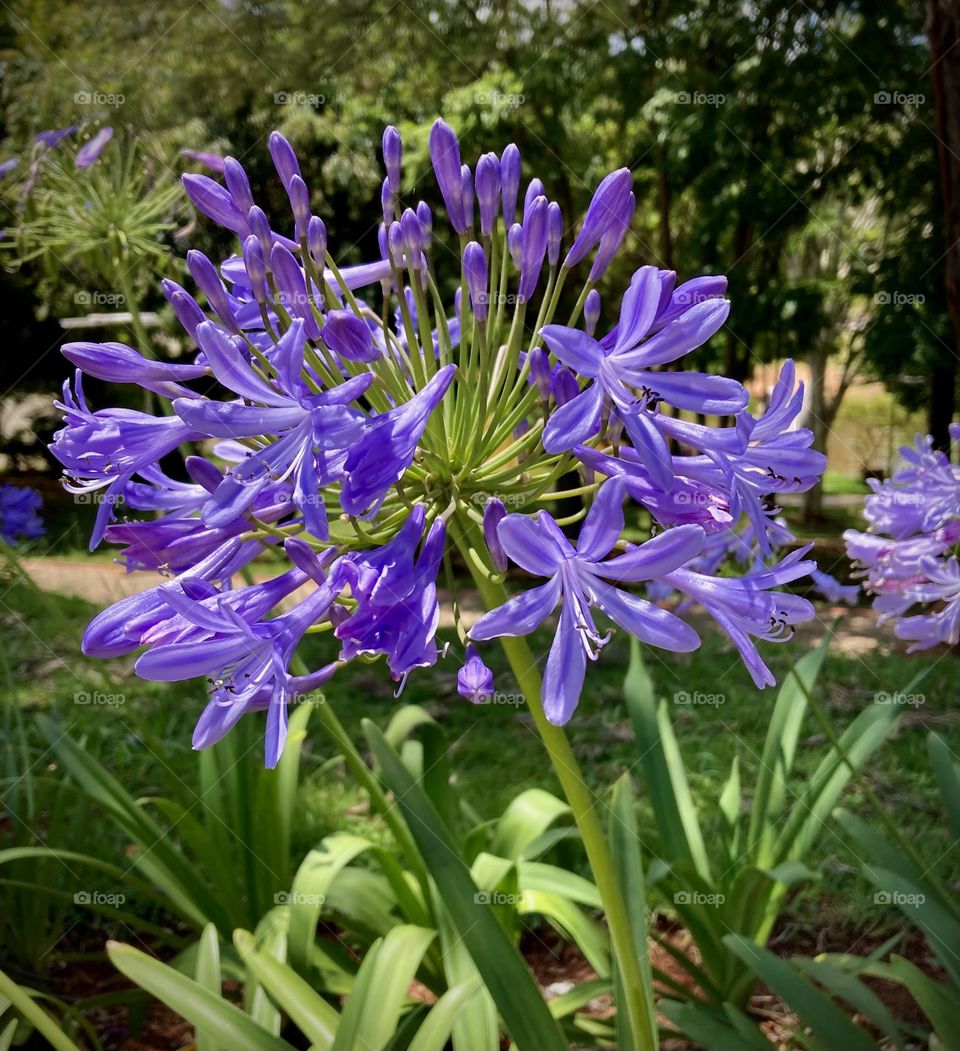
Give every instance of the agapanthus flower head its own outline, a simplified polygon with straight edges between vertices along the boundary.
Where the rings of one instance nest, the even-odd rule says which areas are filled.
[[[956,645],[960,638],[960,575],[957,568],[957,547],[960,542],[960,470],[945,453],[934,448],[932,437],[917,435],[913,447],[901,447],[902,464],[892,476],[882,481],[871,479],[872,493],[865,498],[864,515],[870,525],[867,534],[852,529],[844,533],[848,554],[862,575],[864,589],[875,596],[874,605],[882,621],[894,620],[897,636],[910,643],[908,653],[941,644]],[[960,441],[960,425],[951,425],[950,433],[954,441]]]
[[[0,484],[0,539],[10,545],[16,545],[22,541],[36,539],[44,535],[45,529],[40,513],[43,503],[40,493],[30,487],[7,484]]]
[[[285,232],[273,230],[240,163],[230,157],[182,180],[196,209],[238,238],[234,253],[220,262],[189,251],[190,289],[166,280],[162,288],[193,349],[173,363],[150,360],[124,344],[73,343],[63,349],[79,374],[60,402],[65,421],[53,444],[71,489],[101,502],[92,540],[118,544],[128,570],[159,570],[168,580],[96,617],[83,640],[86,653],[107,658],[142,650],[135,667],[148,679],[205,677],[211,694],[193,739],[200,748],[221,737],[246,712],[266,711],[266,758],[273,765],[284,748],[287,705],[352,660],[383,660],[400,689],[415,669],[451,659],[438,639],[441,571],[450,573],[454,545],[472,570],[498,587],[513,565],[545,580],[457,630],[467,650],[456,688],[474,702],[490,694],[492,678],[477,644],[502,635],[530,633],[558,610],[558,625],[547,663],[543,701],[550,720],[565,723],[577,705],[586,668],[618,629],[668,651],[692,650],[700,638],[678,615],[634,591],[640,585],[702,601],[733,639],[759,682],[771,681],[752,640],[776,638],[809,613],[808,603],[773,591],[813,565],[792,556],[766,568],[759,549],[776,528],[764,500],[785,485],[812,483],[822,466],[793,425],[798,402],[789,365],[763,417],[747,415],[745,388],[727,377],[664,368],[702,345],[724,325],[729,309],[723,277],[707,276],[676,287],[675,273],[640,266],[619,302],[619,321],[597,339],[601,302],[592,284],[625,244],[635,204],[627,168],[603,178],[565,255],[564,231],[578,224],[550,199],[550,178],[525,175],[516,145],[465,164],[455,130],[439,119],[429,133],[429,150],[443,204],[460,251],[452,303],[440,299],[447,253],[433,250],[434,216],[430,203],[403,199],[400,132],[388,126],[381,141],[386,174],[377,217],[380,258],[340,267],[290,141],[275,131],[268,148],[291,211]],[[90,408],[84,399],[79,372],[104,380],[137,384],[165,403],[160,413]],[[303,636],[322,632],[338,649],[335,658],[300,674],[291,670]],[[269,548],[282,569],[266,583],[238,584],[234,575]],[[716,575],[730,536],[753,551],[746,577]],[[578,470],[583,514],[558,518],[565,479]],[[653,516],[657,534],[638,544],[622,540],[628,513],[632,525]],[[682,414],[733,414],[735,426],[714,429]],[[580,261],[591,267],[579,298],[564,291]],[[572,542],[566,526],[582,517],[579,538]]]

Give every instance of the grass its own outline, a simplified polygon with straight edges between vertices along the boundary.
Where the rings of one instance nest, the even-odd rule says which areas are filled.
[[[134,795],[170,791],[189,801],[196,786],[196,759],[189,745],[191,729],[205,699],[201,682],[167,685],[142,682],[132,672],[133,657],[109,662],[88,661],[79,652],[79,635],[96,610],[81,599],[51,598],[23,580],[6,579],[0,592],[0,624],[5,638],[7,690],[29,728],[32,713],[53,713],[74,737],[86,740]],[[450,636],[451,656],[411,676],[400,700],[382,664],[359,664],[341,671],[329,685],[326,696],[357,741],[363,717],[384,725],[400,703],[424,704],[446,728],[456,780],[481,816],[495,817],[523,787],[558,789],[524,706],[466,704],[455,694],[456,644]],[[669,699],[682,692],[715,694],[721,702],[707,707],[675,703],[671,709],[692,790],[710,843],[717,799],[734,756],[740,756],[745,808],[749,801],[773,699],[772,692],[757,692],[728,641],[707,629],[701,649],[685,656],[647,650],[647,661],[658,692]],[[868,772],[870,784],[925,859],[944,867],[950,880],[960,877],[957,853],[948,839],[926,753],[926,725],[934,725],[956,752],[960,751],[955,694],[956,654],[938,656],[923,686],[925,702],[876,756]],[[628,654],[625,639],[616,638],[588,673],[587,688],[568,733],[589,781],[599,792],[638,760],[621,690]],[[823,873],[820,883],[792,899],[791,921],[819,926],[849,924],[861,929],[898,922],[895,913],[874,906],[872,892],[856,873],[858,861],[834,824],[827,825],[809,864]],[[302,813],[297,822],[296,848],[303,853],[332,829],[372,823],[363,813],[363,799],[348,781],[315,722],[305,761]],[[829,656],[817,690],[839,732],[877,693],[902,691],[927,659],[874,651],[866,660],[838,649]],[[809,715],[801,739],[795,778],[807,778],[827,749],[819,727]],[[780,680],[812,638],[767,648],[767,661]],[[488,647],[500,693],[516,692],[497,647]],[[312,636],[309,661],[330,658],[332,640]],[[851,789],[843,805],[867,815],[869,811],[857,791]],[[543,631],[532,638],[534,653],[546,657],[551,637]],[[48,762],[44,748],[36,741],[33,762]],[[6,737],[7,767],[16,756],[15,744]],[[104,844],[103,850],[121,849],[123,844]]]

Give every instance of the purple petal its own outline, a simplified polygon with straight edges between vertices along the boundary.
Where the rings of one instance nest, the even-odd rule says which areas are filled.
[[[657,578],[683,566],[701,553],[706,539],[705,531],[695,523],[671,528],[662,533],[595,567],[591,567],[591,571],[611,580],[627,582],[638,582]]]
[[[503,636],[518,636],[531,634],[556,607],[561,595],[561,587],[559,576],[555,576],[544,584],[514,596],[501,606],[485,614],[474,624],[469,633],[471,639],[482,641]]]
[[[729,313],[730,305],[728,300],[710,299],[695,305],[636,349],[617,355],[620,362],[629,367],[647,368],[672,361],[700,347],[722,327]]]
[[[629,288],[625,294],[621,306],[617,340],[615,353],[633,348],[647,333],[655,317],[661,294],[661,282],[659,268],[652,266],[646,266],[639,269],[634,275]]]
[[[598,343],[584,331],[559,325],[549,325],[541,329],[541,335],[550,351],[563,363],[581,375],[593,379],[597,377],[604,354]]]
[[[548,577],[554,574],[563,558],[563,553],[549,537],[545,536],[542,526],[533,517],[511,513],[497,527],[497,535],[507,554],[515,563],[528,572],[537,576]]]
[[[586,654],[575,623],[572,607],[565,603],[547,661],[543,682],[542,697],[544,712],[549,722],[555,725],[564,725],[571,717],[578,704],[585,676]]]
[[[593,577],[586,586],[600,609],[622,628],[643,642],[675,652],[689,652],[698,648],[700,644],[700,638],[692,628],[673,614],[639,597],[620,590]]]
[[[598,561],[608,554],[621,535],[624,526],[623,501],[625,492],[623,484],[620,480],[615,478],[603,484],[581,527],[577,547],[578,557],[594,561]]]
[[[556,409],[548,421],[544,430],[542,443],[547,452],[554,453],[565,451],[595,435],[600,429],[603,400],[603,391],[598,382],[594,383],[560,408]]]

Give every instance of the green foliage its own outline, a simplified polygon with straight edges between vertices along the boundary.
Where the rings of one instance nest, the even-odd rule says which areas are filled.
[[[744,823],[739,765],[735,757],[718,803],[722,832],[714,850],[708,851],[701,826],[704,815],[693,803],[682,758],[664,700],[658,704],[635,642],[625,688],[647,792],[653,808],[658,834],[649,869],[648,886],[690,931],[701,958],[699,966],[661,937],[660,943],[701,990],[698,997],[666,975],[657,975],[678,997],[701,1000],[713,1012],[730,1003],[740,1010],[748,1000],[757,977],[730,945],[726,936],[735,935],[763,945],[769,936],[791,888],[816,877],[805,863],[825,822],[851,776],[847,761],[859,769],[882,743],[898,718],[891,706],[873,705],[860,714],[841,736],[840,747],[829,750],[805,785],[792,778],[800,732],[813,686],[826,655],[829,633],[815,650],[802,657],[784,681],[771,714],[748,821]],[[694,1017],[698,1008],[692,1006],[682,1017]]]

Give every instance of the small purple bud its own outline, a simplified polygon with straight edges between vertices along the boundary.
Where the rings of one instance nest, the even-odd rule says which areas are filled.
[[[518,294],[522,301],[528,300],[535,290],[539,278],[547,244],[547,217],[548,203],[546,197],[540,195],[532,202],[524,218],[521,271]]]
[[[189,149],[180,149],[180,155],[185,158],[201,165],[218,174],[223,175],[225,170],[225,158],[214,153]],[[51,131],[38,133],[33,140],[37,143],[43,143],[52,148],[61,140],[53,138],[58,135],[62,137],[63,133]]]
[[[272,248],[274,240],[273,234],[266,216],[262,209],[254,205],[249,211],[247,216],[250,232],[257,237],[265,258],[269,258],[269,254]]]
[[[561,209],[557,202],[550,202],[547,214],[547,224],[548,232],[547,251],[548,263],[552,268],[558,264],[560,246],[563,234],[563,218]]]
[[[566,404],[579,394],[579,387],[575,376],[567,367],[561,367],[554,372],[551,384],[551,391],[557,406],[560,407]]]
[[[113,136],[113,128],[108,126],[103,128],[84,144],[77,153],[74,161],[75,167],[79,169],[88,169],[93,165]]]
[[[223,163],[223,172],[227,188],[237,207],[243,215],[247,214],[254,204],[251,188],[245,171],[239,161],[232,157],[225,157]]]
[[[307,238],[308,250],[315,265],[322,273],[325,263],[325,257],[327,246],[327,232],[323,220],[315,215],[310,218],[307,228]]]
[[[454,298],[454,312],[457,319],[462,323],[462,289],[458,286],[455,291]]]
[[[474,644],[469,644],[466,649],[465,662],[457,675],[457,690],[460,696],[473,703],[488,704],[494,691],[494,683],[492,671],[484,664]]]
[[[181,325],[196,343],[196,332],[198,325],[208,320],[205,314],[195,298],[175,282],[164,278],[161,284],[164,295],[170,303]]]
[[[479,322],[484,322],[487,317],[487,266],[485,254],[481,245],[475,241],[470,241],[464,249],[463,262],[466,284],[470,295],[471,305],[475,316]]]
[[[622,168],[609,174],[601,181],[590,202],[580,232],[562,264],[567,268],[577,265],[599,241],[610,225],[618,220],[624,209],[624,202],[630,193],[632,185],[632,174],[628,168]]]
[[[461,205],[464,222],[468,228],[472,228],[474,221],[474,190],[472,173],[468,165],[464,164],[461,169]]]
[[[429,149],[434,170],[451,223],[458,234],[465,233],[467,228],[464,218],[462,204],[462,175],[459,145],[455,132],[439,117],[432,126],[429,139]]]
[[[371,331],[364,321],[348,310],[332,310],[327,312],[324,326],[321,333],[323,341],[329,348],[342,357],[351,361],[368,363],[376,360],[380,356],[379,351],[375,345]]]
[[[498,498],[488,497],[484,505],[483,520],[483,530],[484,538],[494,566],[498,572],[505,572],[508,567],[508,559],[504,548],[498,537],[497,528],[506,515],[505,505]]]
[[[378,230],[378,243],[381,259],[385,260],[389,259],[387,227],[382,223]]]
[[[508,229],[514,222],[516,213],[516,205],[521,175],[521,161],[520,152],[517,146],[511,143],[504,150],[501,156],[500,167],[501,188],[503,207],[504,222]]]
[[[196,250],[190,250],[187,254],[187,266],[192,277],[207,299],[208,303],[231,332],[240,336],[241,330],[237,322],[220,278],[211,262],[203,253]]]
[[[523,229],[520,223],[514,223],[509,229],[507,239],[509,253],[515,269],[519,271],[521,266],[522,257],[523,235]]]
[[[392,223],[396,217],[395,204],[395,198],[393,192],[390,187],[388,179],[384,179],[381,188],[381,205],[383,221],[386,226]]]
[[[548,354],[541,347],[537,347],[529,354],[529,370],[530,378],[535,384],[541,397],[545,400],[549,397],[552,372]]]
[[[601,306],[601,298],[599,292],[595,289],[591,289],[586,298],[583,309],[586,332],[593,337],[596,330],[600,314]]]
[[[402,268],[404,264],[403,253],[403,240],[401,224],[397,221],[393,221],[389,226],[388,235],[388,243],[390,254],[390,260],[393,266],[398,268]]]
[[[523,215],[525,222],[531,206],[538,196],[545,196],[545,190],[542,181],[538,178],[533,178],[529,184],[525,193]]]
[[[305,238],[307,226],[310,219],[310,197],[308,189],[302,178],[298,175],[293,175],[287,186],[288,195],[295,222],[295,240],[299,243]]]
[[[304,321],[304,330],[308,338],[315,339],[320,335],[320,328],[313,311],[304,276],[296,259],[286,247],[278,243],[273,246],[270,256],[270,268],[273,273],[280,295],[280,299],[289,314]]]
[[[279,131],[272,131],[268,140],[268,147],[275,167],[285,188],[289,191],[289,183],[294,175],[301,176],[299,164],[295,152],[286,138]]]
[[[488,237],[494,230],[498,211],[500,188],[500,163],[496,153],[486,153],[480,157],[476,169],[475,187],[477,200],[479,205],[481,234]]]
[[[411,208],[407,208],[401,217],[400,224],[404,251],[413,268],[418,271],[421,262],[423,241],[423,230],[415,212]]]
[[[180,179],[191,201],[198,210],[219,225],[241,236],[245,234],[249,227],[246,219],[229,192],[217,182],[202,174],[184,174]]]
[[[258,303],[265,303],[269,298],[269,292],[267,282],[266,264],[259,241],[253,234],[245,239],[243,246],[243,258],[245,267],[254,296]]]
[[[382,140],[382,146],[384,162],[390,187],[394,195],[399,195],[401,183],[400,179],[402,152],[402,143],[400,134],[396,127],[389,125],[384,130]]]
[[[422,234],[422,247],[424,252],[428,252],[431,246],[432,240],[432,229],[433,223],[432,214],[430,209],[426,202],[420,201],[417,206],[416,213],[418,219],[420,223]]]
[[[631,191],[622,202],[620,214],[614,219],[601,237],[599,247],[588,277],[590,282],[595,282],[600,280],[621,246],[630,227],[635,209],[635,196]]]

